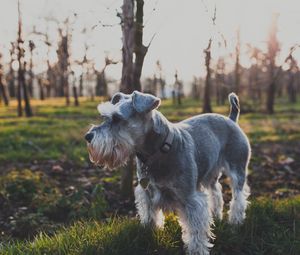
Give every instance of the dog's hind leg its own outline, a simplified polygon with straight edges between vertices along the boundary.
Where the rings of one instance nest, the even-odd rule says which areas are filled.
[[[250,193],[250,190],[246,180],[246,167],[242,167],[238,168],[236,166],[234,167],[230,167],[230,169],[227,173],[231,181],[232,199],[230,203],[230,209],[228,213],[229,217],[228,219],[230,224],[241,224],[245,218],[246,214],[245,212],[247,207],[248,203],[247,199]]]
[[[209,196],[211,207],[212,215],[217,219],[222,220],[223,216],[223,207],[224,203],[222,193],[222,187],[220,183],[219,182],[219,177],[211,183],[208,188]]]
[[[179,222],[182,228],[182,238],[186,246],[188,254],[195,255],[209,255],[209,249],[213,245],[208,241],[212,236],[210,229],[210,225],[212,222],[210,211],[208,207],[207,195],[200,192],[196,192],[190,196],[184,204],[180,207],[178,209]]]

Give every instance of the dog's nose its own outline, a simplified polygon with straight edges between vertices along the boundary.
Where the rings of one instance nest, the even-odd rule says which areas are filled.
[[[94,133],[92,132],[88,132],[90,133],[86,133],[85,138],[86,141],[90,143],[92,140],[94,136]]]

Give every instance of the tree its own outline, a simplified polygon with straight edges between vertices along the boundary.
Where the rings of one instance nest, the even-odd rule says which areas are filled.
[[[217,64],[215,79],[216,83],[216,100],[218,105],[224,105],[225,103],[225,99],[227,96],[227,89],[225,85],[225,61],[224,57],[219,57]]]
[[[2,54],[0,52],[0,101],[1,99],[1,95],[3,98],[4,103],[7,107],[9,105],[9,101],[6,85],[6,83],[4,79],[4,75],[3,66],[1,62],[2,58]]]
[[[198,100],[200,99],[200,80],[196,78],[198,77],[194,76],[193,75],[192,90],[191,95],[193,99]]]
[[[106,78],[105,73],[106,67],[112,64],[116,64],[119,62],[111,60],[109,57],[106,57],[105,60],[105,64],[101,71],[96,71],[97,78],[96,87],[96,95],[99,96],[107,96],[108,91]]]
[[[23,89],[23,93],[25,108],[25,113],[27,117],[31,117],[32,116],[32,112],[30,104],[30,101],[27,89],[25,78],[26,63],[24,60],[24,42],[22,38],[22,23],[20,7],[20,1],[18,1],[18,37],[17,42],[18,62],[19,66],[18,71],[18,89],[17,93],[18,103],[18,116],[22,116],[23,113],[21,101],[22,99],[22,91]]]
[[[288,62],[289,66],[289,68],[287,72],[288,74],[288,81],[287,90],[289,98],[289,101],[292,103],[296,103],[297,99],[297,95],[296,82],[296,76],[299,70],[297,62],[292,54],[292,49],[289,51],[291,52],[287,58],[286,61]]]
[[[64,23],[65,28],[65,32],[62,28],[59,28],[59,31],[60,41],[58,45],[57,55],[58,57],[58,63],[57,63],[59,70],[59,86],[58,95],[61,96],[65,96],[66,100],[66,105],[70,105],[69,91],[68,76],[69,56],[69,28],[68,30],[69,23],[69,19],[67,18]]]
[[[267,56],[268,60],[269,74],[269,84],[267,90],[267,96],[266,107],[267,113],[272,114],[274,113],[274,107],[276,88],[276,81],[279,70],[277,70],[276,62],[276,58],[278,53],[280,49],[279,43],[277,39],[277,26],[278,16],[280,16],[276,13],[277,14],[273,14],[272,20],[269,33],[268,44],[268,52]]]
[[[210,37],[207,48],[204,51],[205,57],[206,75],[204,91],[203,109],[203,113],[208,113],[212,112],[211,101],[211,66],[210,68],[211,62],[211,51],[212,41],[212,37]],[[216,6],[215,6],[213,15],[211,19],[212,21],[212,25],[215,26],[216,24],[216,17],[217,11]]]
[[[141,90],[141,84],[140,80],[141,76],[144,59],[151,42],[151,40],[147,48],[143,44],[143,12],[144,0],[123,0],[122,13],[117,15],[121,18],[122,37],[122,41],[123,45],[122,50],[122,59],[123,63],[122,70],[122,75],[120,87],[120,91],[126,93],[131,93],[135,90]],[[121,188],[123,196],[128,198],[133,196],[133,160],[132,158],[122,172],[121,183]],[[134,12],[134,4],[136,1],[136,12]]]
[[[235,91],[238,95],[239,92],[240,86],[240,50],[241,46],[240,39],[240,28],[238,28],[237,31],[237,40],[235,50]]]
[[[162,72],[162,68],[161,64],[159,60],[157,60],[156,63],[156,68],[159,76],[158,80],[160,91],[160,97],[163,99],[167,98],[166,97],[165,87],[166,83],[164,78],[163,80]]]
[[[177,69],[174,76],[175,79],[174,86],[172,93],[173,100],[173,104],[176,104],[181,105],[181,100],[183,93],[183,87],[182,80],[181,82],[178,78],[178,74]]]
[[[11,42],[10,54],[9,71],[7,77],[8,86],[9,94],[10,97],[16,97],[15,80],[15,72],[13,68],[13,63],[15,60],[15,53],[16,49],[15,44],[14,42]]]
[[[205,56],[206,75],[204,91],[203,111],[203,113],[211,113],[212,111],[210,96],[211,82],[211,70],[210,66],[211,60],[211,50],[212,38],[210,38],[209,41],[207,48],[204,50]]]
[[[135,87],[135,89],[140,91],[141,89],[141,82],[140,80],[145,56],[148,50],[148,47],[144,46],[143,43],[143,18],[144,14],[143,12],[144,0],[136,0],[136,5],[135,26],[135,44],[134,46],[135,60],[133,68],[133,83]]]
[[[122,76],[121,80],[120,91],[127,93],[132,93],[135,89],[133,81],[133,57],[135,41],[134,38],[135,34],[134,33],[134,0],[123,0],[122,12],[119,16],[121,17],[122,35],[122,41],[123,45],[122,52],[122,59],[123,63],[122,70]]]
[[[72,87],[74,99],[74,106],[79,106],[78,93],[76,83],[76,79],[74,71],[71,71],[70,76]]]
[[[250,68],[249,86],[250,94],[252,101],[256,103],[258,99],[259,104],[261,104],[262,98],[262,85],[260,81],[260,77],[262,76],[262,70],[267,66],[266,59],[266,54],[261,51],[260,49],[249,44],[248,45],[248,53],[249,53],[252,64]]]
[[[29,94],[32,98],[33,96],[33,82],[34,78],[33,67],[33,50],[35,49],[35,45],[33,41],[31,39],[29,42],[30,55],[29,72],[29,77],[28,86]]]

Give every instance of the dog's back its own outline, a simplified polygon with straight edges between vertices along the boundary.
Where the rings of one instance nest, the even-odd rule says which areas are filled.
[[[250,146],[247,137],[237,123],[239,115],[239,106],[237,98],[234,94],[230,94],[229,98],[231,105],[231,111],[229,117],[218,114],[201,114],[185,120],[179,123],[181,127],[182,132],[187,132],[191,137],[195,145],[193,148],[198,148],[194,152],[195,157],[198,168],[199,180],[202,184],[209,183],[212,178],[216,178],[220,171],[234,165],[242,165],[241,169],[245,169],[250,157]]]

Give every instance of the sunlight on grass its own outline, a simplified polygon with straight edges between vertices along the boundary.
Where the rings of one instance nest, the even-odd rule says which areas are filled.
[[[15,162],[19,161],[26,162],[35,160],[56,159],[62,159],[67,158],[75,161],[81,164],[88,161],[87,154],[83,137],[90,124],[99,122],[98,115],[96,108],[98,103],[104,100],[103,98],[96,98],[94,102],[86,98],[80,98],[80,107],[71,106],[66,107],[64,98],[56,98],[43,101],[37,100],[32,100],[32,104],[35,116],[29,119],[24,117],[16,118],[16,101],[12,101],[8,108],[0,107],[0,141],[1,145],[0,152],[0,160],[3,162]],[[240,125],[249,136],[252,143],[271,141],[283,141],[300,139],[300,118],[295,114],[285,113],[289,106],[276,106],[279,113],[273,116],[269,116],[261,113],[256,113],[242,114],[240,120]],[[170,121],[177,122],[197,114],[201,114],[201,102],[189,99],[184,99],[181,106],[174,106],[171,99],[163,101],[160,109],[167,117]],[[228,116],[229,110],[229,104],[222,106],[214,106],[214,111]]]
[[[183,244],[181,240],[181,231],[175,217],[171,215],[167,218],[164,229],[157,229],[153,230],[147,227],[141,226],[136,219],[112,219],[105,223],[94,222],[96,221],[78,222],[68,228],[64,228],[53,236],[49,236],[41,233],[31,242],[15,242],[3,247],[1,254],[94,254],[104,255],[131,254],[183,254]],[[234,228],[224,221],[215,223],[214,232],[216,236],[211,254],[229,254],[233,255],[238,254],[265,254],[280,255],[285,254],[294,255],[299,254],[300,248],[300,242],[298,238],[300,233],[300,197],[288,200],[274,201],[263,199],[253,201],[247,213],[247,217],[245,223],[239,227]]]

